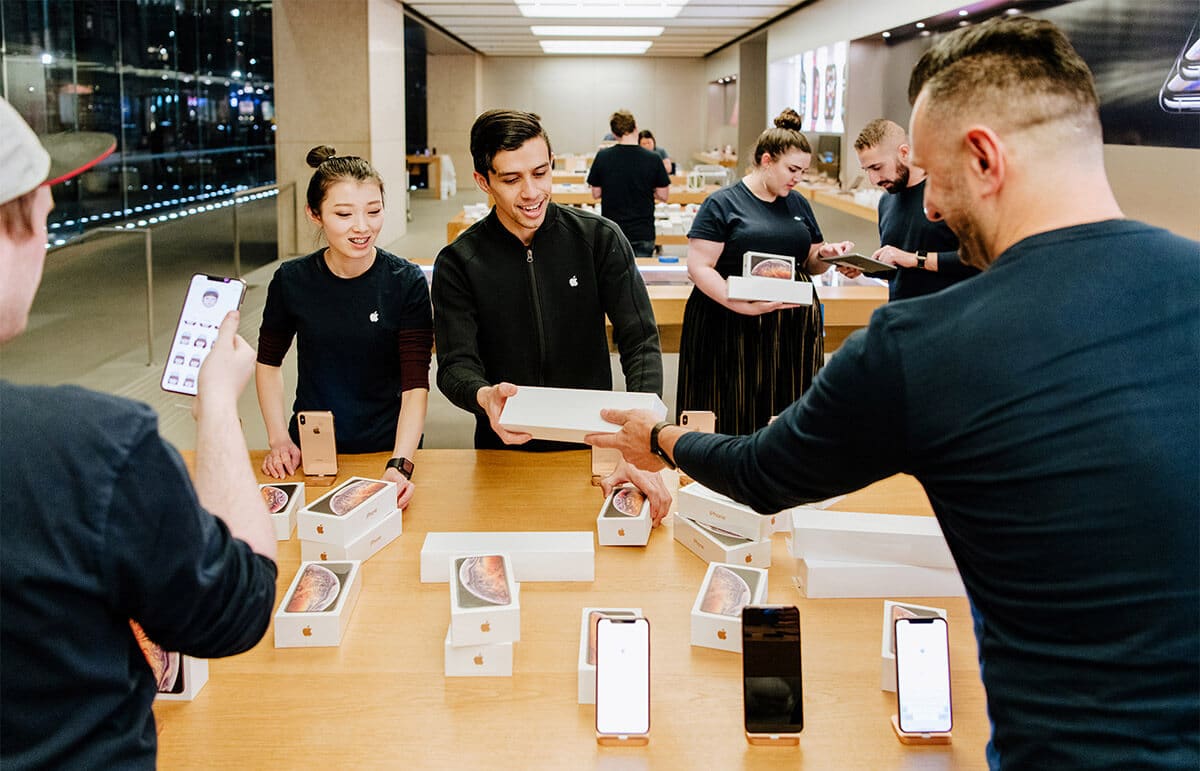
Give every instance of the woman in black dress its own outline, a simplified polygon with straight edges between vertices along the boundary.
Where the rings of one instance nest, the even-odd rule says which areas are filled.
[[[807,139],[799,132],[800,116],[788,108],[759,137],[753,154],[754,166],[742,180],[707,197],[689,230],[688,270],[695,287],[686,305],[681,334],[677,410],[713,410],[720,433],[747,434],[763,426],[804,392],[823,363],[823,331],[818,298],[809,306],[728,299],[725,277],[741,274],[744,252],[753,251],[794,256],[797,281],[811,282],[810,276],[824,272],[830,266],[818,258],[845,253],[854,245],[850,242],[826,243],[808,201],[792,189],[809,167],[812,151]]]

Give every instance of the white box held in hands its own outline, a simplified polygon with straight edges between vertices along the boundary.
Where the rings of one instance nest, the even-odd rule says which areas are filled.
[[[769,568],[771,563],[772,541],[770,537],[760,540],[747,539],[714,526],[696,522],[681,514],[677,514],[673,520],[674,539],[706,562],[720,562],[740,565],[744,564],[762,568]]]
[[[624,485],[618,487],[606,498],[597,518],[598,541],[601,546],[645,546],[648,541],[652,525],[649,499],[634,485]]]
[[[741,609],[748,604],[760,604],[766,601],[768,581],[767,570],[747,566],[717,563],[710,563],[691,613],[691,645],[741,653]]]
[[[777,513],[762,514],[725,496],[694,482],[679,489],[677,497],[677,506],[680,513],[696,522],[713,525],[723,530],[751,540],[762,540],[770,537],[778,517]]]
[[[507,556],[502,554],[455,556],[450,561],[452,579],[449,583],[451,618],[451,644],[456,647],[513,642],[520,640],[520,616],[519,591],[514,581]]]
[[[517,394],[507,399],[500,417],[500,425],[508,431],[527,433],[538,439],[583,443],[584,436],[594,433],[615,433],[620,427],[602,420],[599,413],[603,409],[637,409],[648,410],[659,420],[666,419],[666,406],[656,394],[650,393],[518,386]]]
[[[260,484],[259,488],[271,517],[276,540],[288,540],[296,525],[298,510],[305,505],[305,487],[303,482],[278,482],[267,484]]]
[[[301,541],[315,541],[344,546],[350,543],[396,509],[396,486],[394,482],[356,477],[352,477],[301,510],[298,515],[297,532]]]
[[[945,609],[886,600],[883,604],[883,622],[881,648],[881,690],[896,692],[896,670],[894,628],[896,620],[903,618],[932,618],[936,617],[947,618]]]
[[[395,509],[392,513],[379,520],[365,532],[346,545],[342,545],[303,540],[301,542],[301,560],[306,561],[367,561],[402,534],[403,514],[402,509]]]
[[[427,534],[421,550],[420,580],[424,583],[449,581],[450,576],[449,557],[471,554],[504,554],[508,556],[514,582],[541,581],[594,581],[595,553],[593,532],[587,531],[540,532],[518,532],[432,532]]]
[[[302,562],[274,617],[275,647],[311,647],[336,646],[340,644],[361,589],[360,561],[322,563]]]
[[[777,278],[734,276],[727,277],[727,298],[733,300],[765,301],[804,305],[811,305],[813,301],[813,285],[807,281],[797,281]]]
[[[578,704],[595,704],[595,685],[596,629],[600,617],[635,618],[643,616],[641,608],[597,608],[585,607],[582,612],[578,666]]]
[[[137,621],[130,620],[130,627],[150,667],[156,683],[156,700],[192,701],[208,680],[209,667],[207,659],[199,659],[176,652],[167,651],[149,638]]]
[[[754,277],[773,278],[787,280],[795,280],[795,257],[788,255],[784,255],[751,251],[746,251],[743,256],[743,277]]]
[[[514,644],[510,642],[487,645],[477,645],[457,647],[452,645],[449,627],[444,642],[444,673],[446,677],[495,676],[512,676],[513,666]]]
[[[872,562],[954,569],[956,567],[936,518],[931,516],[859,513],[797,507],[792,514],[792,556],[812,560]]]
[[[965,590],[957,569],[868,562],[857,562],[802,559],[797,561],[795,582],[802,595],[808,598],[857,598],[965,596]]]

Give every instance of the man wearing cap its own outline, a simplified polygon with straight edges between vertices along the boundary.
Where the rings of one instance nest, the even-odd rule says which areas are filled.
[[[72,386],[51,388],[0,383],[0,751],[2,768],[155,768],[156,732],[151,702],[178,665],[152,668],[132,630],[131,620],[166,651],[156,662],[181,653],[204,658],[236,654],[255,645],[268,628],[274,600],[276,575],[274,535],[249,462],[237,414],[237,400],[254,367],[254,352],[237,333],[238,313],[227,315],[199,376],[199,393],[192,408],[198,425],[194,489],[179,454],[158,436],[155,413],[143,405]],[[0,345],[23,332],[45,260],[46,218],[53,205],[49,183],[69,178],[111,153],[115,143],[110,135],[74,134],[47,136],[44,146],[7,101],[0,99]]]

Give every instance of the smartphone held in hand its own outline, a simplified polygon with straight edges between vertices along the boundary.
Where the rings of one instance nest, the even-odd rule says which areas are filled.
[[[221,322],[229,312],[239,308],[245,294],[246,284],[239,279],[195,273],[191,278],[163,371],[160,384],[164,391],[196,396],[200,368],[216,339]]]

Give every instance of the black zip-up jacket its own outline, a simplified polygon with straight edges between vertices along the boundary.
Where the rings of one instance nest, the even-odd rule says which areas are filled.
[[[475,399],[479,388],[505,381],[513,384],[603,390],[613,388],[605,316],[610,319],[628,390],[662,394],[663,374],[659,337],[645,284],[638,271],[629,243],[614,223],[588,211],[549,203],[545,218],[528,248],[499,222],[494,210],[441,250],[435,262],[432,285],[439,388],[453,404],[476,415],[475,447],[505,448]],[[577,446],[533,441],[517,449],[552,449]]]

